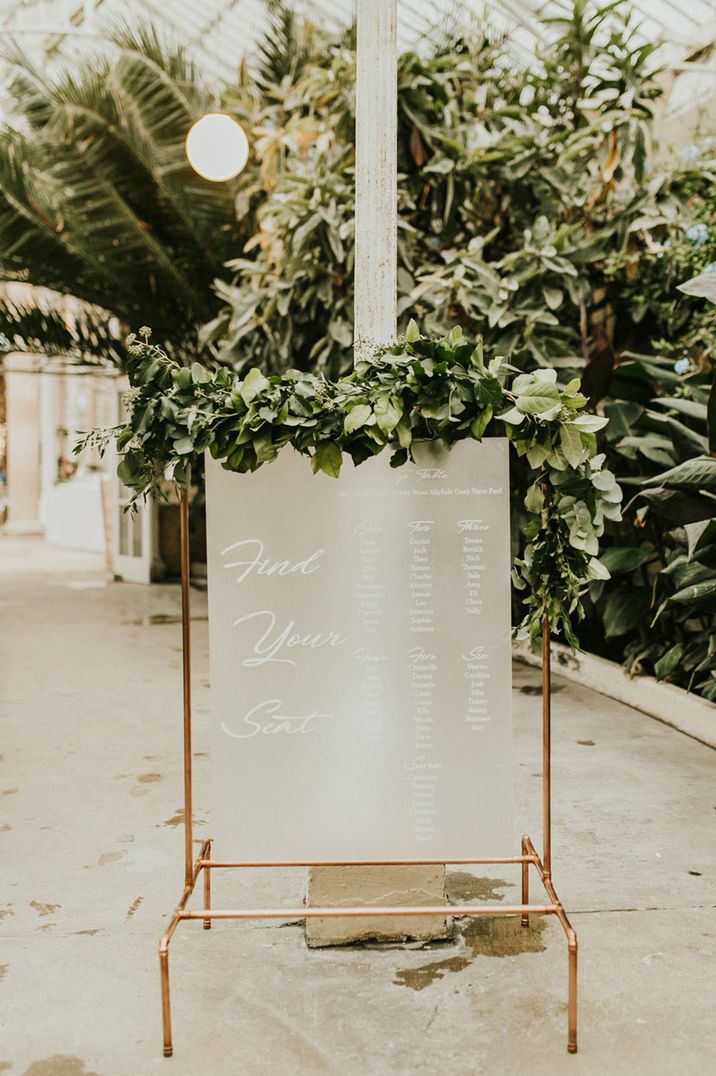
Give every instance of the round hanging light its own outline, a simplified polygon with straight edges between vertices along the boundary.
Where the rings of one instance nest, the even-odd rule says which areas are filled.
[[[230,116],[224,113],[214,112],[205,115],[194,123],[188,133],[186,140],[186,152],[189,162],[195,171],[202,177],[215,182],[222,182],[233,178],[241,172],[247,163],[249,154],[249,146],[247,138],[241,126]]]

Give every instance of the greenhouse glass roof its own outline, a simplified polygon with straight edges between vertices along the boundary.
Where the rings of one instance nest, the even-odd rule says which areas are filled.
[[[0,24],[4,36],[17,36],[27,51],[40,57],[49,53],[69,55],[102,38],[103,28],[118,21],[150,20],[193,51],[203,68],[221,78],[230,79],[242,57],[249,54],[266,25],[266,5],[260,0],[149,0],[0,0]],[[672,114],[716,93],[716,60],[710,48],[716,39],[716,0],[625,0],[624,7],[633,9],[639,38],[661,45],[660,61],[676,73],[669,110]],[[487,11],[493,24],[508,32],[515,51],[528,57],[547,29],[539,20],[566,14],[572,5],[568,0],[425,0],[398,0],[400,48],[419,47],[444,29],[447,22]],[[347,24],[355,12],[355,0],[295,0],[296,8],[323,25]]]

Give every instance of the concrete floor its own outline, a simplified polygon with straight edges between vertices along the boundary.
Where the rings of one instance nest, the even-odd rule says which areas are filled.
[[[179,589],[105,584],[97,559],[49,549],[38,541],[0,540],[1,707],[0,822],[0,1071],[25,1076],[231,1076],[439,1074],[703,1074],[716,1072],[714,752],[638,712],[557,679],[555,687],[555,878],[580,940],[580,1054],[565,1054],[566,947],[560,927],[550,918],[523,932],[513,920],[457,922],[455,940],[426,949],[377,948],[307,951],[300,924],[221,923],[206,934],[197,923],[180,926],[171,951],[175,1058],[162,1058],[156,944],[182,883]],[[538,838],[540,719],[536,672],[515,668],[515,771],[519,828]],[[197,837],[210,833],[207,808],[207,629],[204,597],[194,597],[195,635]],[[300,871],[222,874],[216,888],[217,903],[301,901],[304,880]],[[518,901],[517,871],[498,867],[489,878],[455,871],[449,883],[454,896]]]

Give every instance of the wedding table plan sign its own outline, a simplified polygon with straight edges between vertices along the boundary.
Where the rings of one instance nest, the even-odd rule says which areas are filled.
[[[285,450],[272,466],[247,476],[232,475],[213,461],[207,469],[209,604],[215,796],[212,831],[224,854],[260,859],[418,858],[424,856],[500,855],[512,842],[511,642],[508,442],[496,439],[460,443],[451,452],[427,442],[416,447],[413,466],[393,469],[384,453],[334,479],[310,473],[300,456]]]

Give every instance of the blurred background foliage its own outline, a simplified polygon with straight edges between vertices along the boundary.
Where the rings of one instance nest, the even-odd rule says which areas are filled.
[[[678,284],[716,268],[716,139],[704,138],[673,156],[657,143],[661,83],[657,52],[636,40],[626,4],[599,10],[575,0],[570,16],[550,22],[551,41],[530,63],[518,61],[507,40],[482,20],[453,32],[427,54],[407,52],[399,59],[399,328],[414,316],[425,334],[441,334],[457,323],[522,369],[556,366],[565,378],[577,372],[593,404],[611,418],[601,445],[630,498],[623,523],[610,526],[604,557],[613,579],[592,584],[588,620],[580,635],[586,648],[716,698],[716,409],[713,405],[715,307],[704,296],[681,294]],[[240,120],[251,140],[249,167],[234,184],[210,185],[194,175],[185,163],[183,141],[191,122],[216,103],[182,50],[165,47],[151,30],[117,32],[112,50],[82,71],[52,82],[11,49],[19,123],[0,133],[0,265],[5,279],[27,280],[75,297],[90,310],[98,354],[109,354],[107,325],[117,323],[115,355],[127,327],[147,323],[177,356],[277,372],[293,367],[337,376],[352,362],[354,39],[351,30],[334,36],[294,15],[288,3],[271,0],[272,26],[254,59],[223,92],[222,107]],[[42,328],[27,310],[15,315],[0,294],[0,330],[10,339],[42,348]]]

